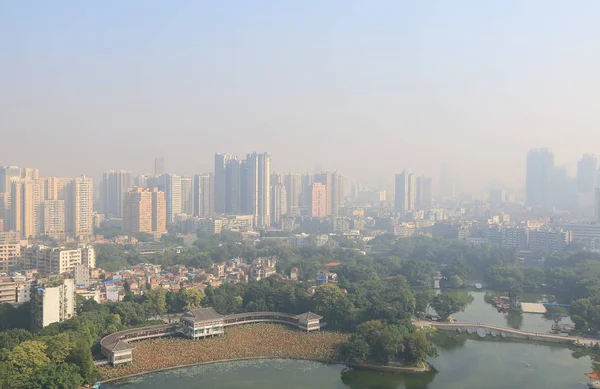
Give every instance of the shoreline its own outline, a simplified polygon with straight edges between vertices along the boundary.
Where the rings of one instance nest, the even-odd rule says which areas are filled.
[[[430,364],[426,364],[422,367],[412,367],[389,365],[365,364],[347,364],[342,361],[336,360],[319,359],[298,357],[280,358],[275,358],[267,356],[257,356],[253,357],[246,357],[230,359],[225,359],[187,364],[161,368],[155,370],[136,373],[119,377],[115,377],[100,381],[102,383],[109,383],[134,378],[145,375],[172,370],[182,369],[191,367],[207,365],[240,361],[257,360],[282,360],[305,361],[310,361],[328,364],[338,364],[355,369],[359,369],[392,372],[415,373],[423,373],[431,370]]]

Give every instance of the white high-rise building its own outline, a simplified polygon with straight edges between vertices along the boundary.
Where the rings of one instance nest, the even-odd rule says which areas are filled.
[[[43,235],[46,235],[56,239],[63,240],[66,236],[65,209],[65,200],[45,200],[42,204],[43,214]]]
[[[287,210],[287,194],[285,186],[282,184],[276,184],[271,187],[271,224],[279,225],[281,222],[281,217],[286,214]]]
[[[31,304],[33,324],[33,330],[36,332],[53,323],[65,321],[75,316],[75,284],[74,279],[65,279],[58,281],[49,281],[35,286],[31,295]]]
[[[214,193],[213,188],[214,178],[212,174],[205,174],[203,175],[195,175],[193,185],[193,215],[204,218],[212,216],[214,212]]]
[[[248,155],[245,164],[244,172],[245,176],[244,184],[246,210],[255,217],[255,225],[259,228],[268,228],[271,220],[270,215],[270,210],[271,206],[270,197],[271,192],[270,188],[271,160],[270,154],[266,153],[254,153]]]
[[[66,217],[66,224],[68,233],[75,237],[88,236],[93,233],[93,182],[91,178],[83,176],[72,179],[67,185],[65,199]]]
[[[164,192],[166,205],[167,224],[173,223],[176,216],[182,213],[182,198],[181,177],[177,174],[166,173],[158,177],[149,178],[147,181],[148,188],[157,187],[160,191]]]
[[[289,173],[284,176],[284,184],[286,189],[287,197],[287,215],[299,215],[300,199],[302,191],[301,175],[293,173]]]
[[[395,208],[396,212],[404,213],[415,210],[416,198],[416,177],[412,174],[407,173],[405,169],[402,173],[396,174],[395,183]]]
[[[41,206],[43,191],[43,186],[39,180],[23,179],[18,179],[10,181],[10,193],[9,230],[19,231],[22,240],[37,236],[42,232],[43,218]]]
[[[193,192],[193,179],[190,177],[181,177],[181,213],[189,215],[193,215],[193,207],[194,203]]]
[[[122,218],[122,213],[123,197],[133,185],[132,177],[131,173],[123,170],[111,170],[103,173],[101,188],[102,210],[106,217],[111,217]]]

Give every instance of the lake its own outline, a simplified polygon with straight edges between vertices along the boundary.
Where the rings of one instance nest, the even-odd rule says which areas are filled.
[[[214,388],[227,389],[231,388],[260,389],[339,389],[343,388],[360,389],[464,389],[469,388],[502,389],[522,388],[535,389],[585,389],[587,380],[583,373],[591,371],[592,362],[588,356],[576,360],[567,348],[539,344],[515,343],[507,341],[476,340],[463,334],[439,334],[432,335],[441,355],[431,361],[437,372],[422,374],[410,374],[388,373],[346,369],[344,365],[292,360],[255,360],[213,364],[173,370],[141,376],[119,384],[105,384],[102,389],[171,389]]]

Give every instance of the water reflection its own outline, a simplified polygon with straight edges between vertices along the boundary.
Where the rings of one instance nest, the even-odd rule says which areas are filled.
[[[439,350],[448,351],[459,349],[465,347],[469,335],[463,333],[449,334],[435,333],[430,335],[430,339]]]
[[[379,372],[360,370],[344,369],[341,373],[341,381],[347,388],[354,389],[428,389],[430,383],[432,383],[437,373],[434,368],[432,371],[420,374],[409,374],[385,372]]]
[[[505,314],[506,324],[510,327],[516,329],[521,329],[521,328],[523,324],[523,315],[519,313],[509,312],[506,316]]]

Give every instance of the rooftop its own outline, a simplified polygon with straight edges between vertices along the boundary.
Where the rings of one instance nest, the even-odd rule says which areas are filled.
[[[212,307],[205,308],[195,309],[188,311],[183,314],[182,318],[189,318],[195,321],[202,321],[211,320],[222,319],[224,316],[216,312]]]

